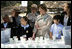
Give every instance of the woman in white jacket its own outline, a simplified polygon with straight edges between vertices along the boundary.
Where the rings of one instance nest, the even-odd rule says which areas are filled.
[[[46,13],[47,11],[47,9],[45,5],[43,4],[42,3],[39,7],[40,16],[39,14],[37,17],[37,19],[35,23],[35,27],[33,31],[34,32],[33,35],[33,39],[35,36],[36,33],[36,37],[44,36],[43,37],[49,36],[49,31],[52,21],[52,17],[50,16]]]

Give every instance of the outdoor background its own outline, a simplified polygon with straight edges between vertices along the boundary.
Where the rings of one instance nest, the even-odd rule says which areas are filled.
[[[1,23],[2,21],[2,17],[6,14],[8,14],[10,17],[12,9],[17,8],[22,12],[18,15],[24,16],[28,13],[32,12],[30,10],[31,5],[33,4],[37,4],[38,5],[43,3],[46,4],[46,5],[48,9],[47,11],[50,16],[51,14],[52,18],[55,14],[59,14],[64,10],[62,8],[64,7],[62,7],[64,3],[71,3],[71,1],[1,1]],[[23,2],[24,2],[24,3],[23,4]]]

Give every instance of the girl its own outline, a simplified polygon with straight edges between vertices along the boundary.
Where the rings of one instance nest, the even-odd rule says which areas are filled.
[[[26,17],[22,17],[20,21],[21,21],[21,23],[18,28],[18,35],[19,33],[18,37],[21,38],[19,37],[24,35],[24,38],[25,36],[27,40],[29,37],[32,37],[32,29],[30,25],[28,23],[28,18]]]

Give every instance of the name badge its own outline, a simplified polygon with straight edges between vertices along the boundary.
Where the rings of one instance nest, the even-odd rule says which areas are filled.
[[[28,33],[28,30],[25,32]]]

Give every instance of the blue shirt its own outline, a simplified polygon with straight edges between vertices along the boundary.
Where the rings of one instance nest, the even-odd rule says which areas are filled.
[[[5,23],[3,24],[5,28],[7,27],[7,23]]]
[[[61,31],[62,34],[63,32],[62,33],[63,25],[62,24],[58,24],[57,26],[57,24],[53,24],[50,29],[50,32],[52,32],[53,36],[59,37]]]
[[[25,29],[29,27],[29,24],[25,25],[26,26],[22,25],[20,26],[23,27]]]

